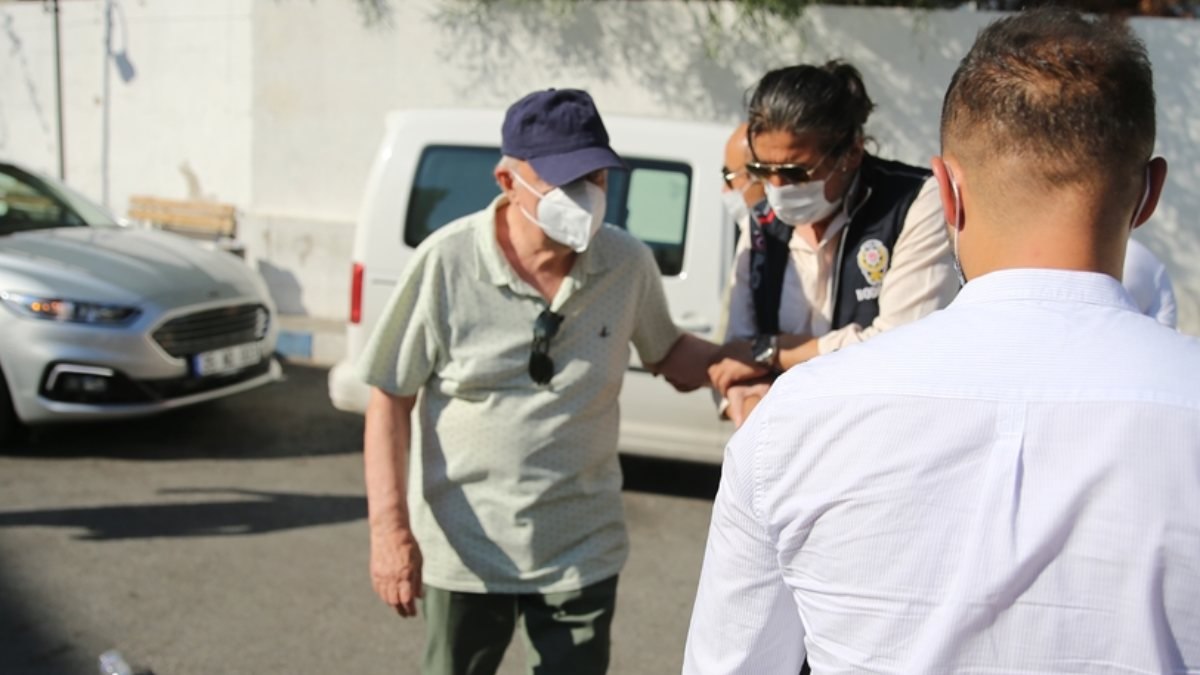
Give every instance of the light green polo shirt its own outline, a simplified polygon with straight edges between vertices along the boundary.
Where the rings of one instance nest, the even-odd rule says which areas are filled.
[[[629,553],[620,492],[622,479],[617,456],[618,398],[633,344],[644,364],[662,361],[681,334],[670,318],[657,266],[648,247],[621,229],[606,225],[577,259],[549,308],[565,317],[549,348],[556,370],[548,386],[535,385],[527,371],[536,316],[547,307],[544,298],[516,275],[495,241],[495,211],[507,203],[502,196],[484,210],[451,223],[428,238],[413,254],[359,365],[366,382],[398,396],[419,393],[408,497],[412,526],[424,557],[423,580],[434,587],[463,592],[542,593],[574,590],[617,574]]]

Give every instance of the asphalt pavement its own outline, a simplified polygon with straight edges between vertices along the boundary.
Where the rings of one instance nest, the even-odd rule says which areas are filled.
[[[313,673],[417,673],[423,632],[420,620],[402,620],[376,599],[370,588],[361,459],[362,418],[332,410],[325,393],[325,369],[288,365],[286,381],[238,396],[148,419],[39,429],[27,444],[0,454],[0,674],[96,674],[99,653],[117,647],[139,672],[159,675]],[[611,674],[678,673],[719,469],[713,466],[625,457],[625,504],[633,550],[620,582]],[[518,638],[500,672],[509,675],[525,672]]]

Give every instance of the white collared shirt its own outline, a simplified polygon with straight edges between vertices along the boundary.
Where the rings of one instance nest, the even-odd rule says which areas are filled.
[[[1130,239],[1127,246],[1123,275],[1123,284],[1142,313],[1155,319],[1160,323],[1171,328],[1177,328],[1177,305],[1172,284],[1163,263],[1146,247],[1134,239]]]
[[[972,280],[948,308],[857,347],[811,361],[782,375],[727,448],[687,645],[684,672],[690,674],[796,675],[806,654],[814,673],[1200,673],[1200,341],[1164,328],[1138,312],[1116,279],[1096,273],[1011,269]]]

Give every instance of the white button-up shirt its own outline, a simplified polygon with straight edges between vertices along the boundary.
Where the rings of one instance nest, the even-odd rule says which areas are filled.
[[[1177,328],[1177,305],[1172,284],[1164,265],[1146,246],[1131,238],[1128,243],[1123,273],[1123,284],[1142,313],[1155,319],[1160,323],[1171,328]]]
[[[1096,273],[1009,269],[971,281],[947,309],[847,350],[819,358],[782,376],[727,449],[687,646],[684,673],[797,674],[806,655],[814,673],[1200,673],[1200,343],[1139,314],[1116,279]]]

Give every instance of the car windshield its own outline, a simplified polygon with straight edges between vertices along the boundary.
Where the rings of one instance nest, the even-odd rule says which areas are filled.
[[[63,227],[100,226],[115,226],[113,219],[100,208],[65,186],[52,184],[48,179],[44,179],[10,165],[0,164],[0,236],[32,230]]]

